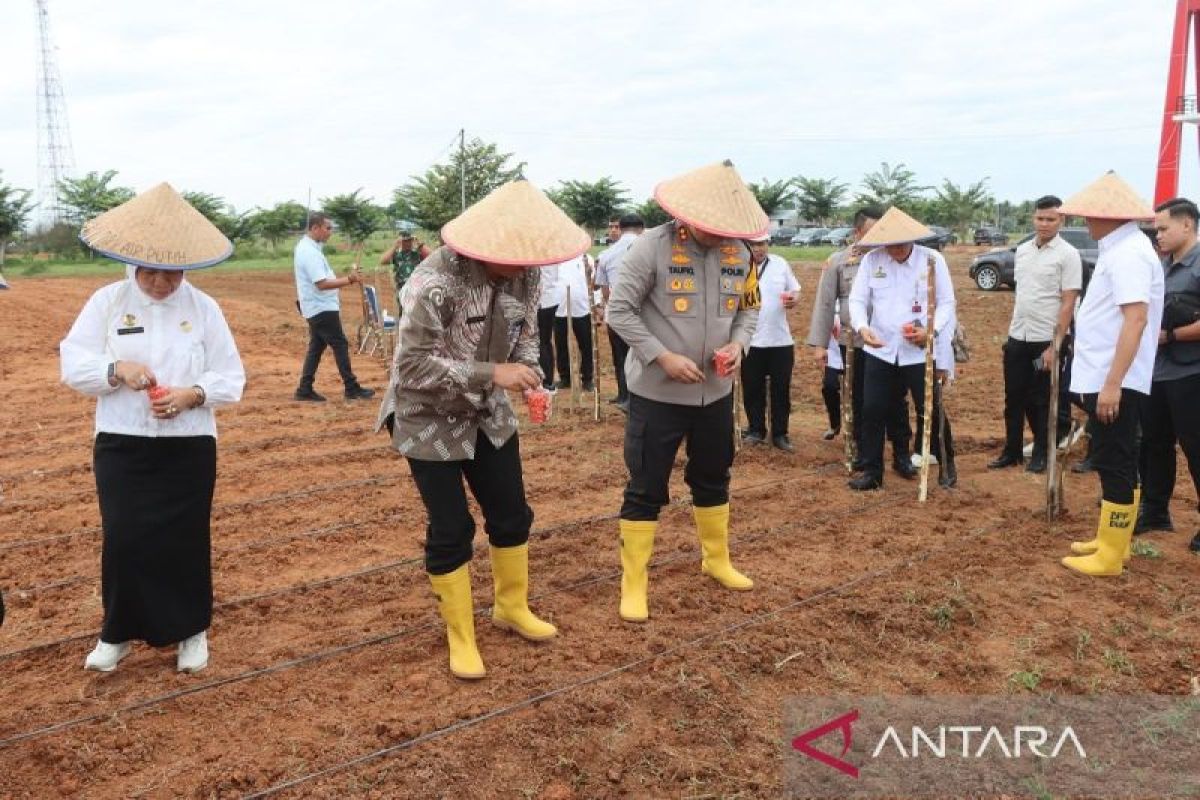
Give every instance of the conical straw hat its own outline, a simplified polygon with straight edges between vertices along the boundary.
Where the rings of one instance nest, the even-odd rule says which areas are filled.
[[[119,261],[137,266],[173,270],[186,270],[211,267],[229,258],[233,251],[233,245],[214,225],[180,196],[169,184],[164,182],[87,222],[80,232],[80,239],[95,251]]]
[[[675,218],[710,234],[731,238],[751,238],[762,234],[769,229],[769,219],[730,161],[709,165],[662,182],[655,188],[654,196],[663,209]]]
[[[1065,201],[1060,211],[1066,215],[1097,219],[1120,220],[1132,220],[1151,219],[1155,216],[1152,207],[1144,201],[1130,185],[1123,180],[1112,170]]]
[[[857,243],[859,246],[872,247],[912,243],[933,235],[933,231],[894,205],[883,215]]]
[[[524,179],[519,179],[499,187],[442,227],[441,234],[443,241],[456,252],[483,262],[514,266],[539,266],[560,263],[575,258],[587,250],[591,243],[590,237],[542,192]]]

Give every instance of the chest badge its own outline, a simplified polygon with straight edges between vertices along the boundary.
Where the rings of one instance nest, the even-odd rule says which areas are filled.
[[[736,311],[738,304],[738,298],[733,296],[726,298],[724,302],[726,311],[731,312]]]
[[[688,278],[684,280],[683,285],[684,290],[689,291],[695,291],[695,283],[694,279]]]
[[[722,278],[722,289],[726,291],[733,291],[733,284],[732,279],[728,278]]]
[[[672,291],[681,291],[683,284],[680,279],[676,278],[671,281],[670,287]]]
[[[873,278],[886,278],[887,276],[885,271],[882,266],[878,266],[873,274]]]
[[[684,297],[679,297],[674,300],[673,303],[674,310],[679,313],[684,313],[688,311],[690,306],[690,301]]]
[[[691,259],[687,257],[682,251],[677,251],[672,254],[671,261],[674,263],[680,265],[686,265],[691,263]]]
[[[734,256],[727,256],[721,260],[721,263],[730,266],[734,266],[739,265],[743,262],[741,259]]]
[[[123,315],[122,322],[124,327],[132,327],[137,324],[137,320],[136,316],[130,313],[125,313],[127,314]]]
[[[180,323],[180,329],[185,333],[190,333],[193,328],[192,322],[185,320]]]

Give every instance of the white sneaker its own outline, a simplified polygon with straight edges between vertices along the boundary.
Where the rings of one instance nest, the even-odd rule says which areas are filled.
[[[94,649],[85,659],[85,669],[106,673],[115,670],[119,662],[131,652],[131,645],[127,642],[115,644],[98,641]]]
[[[177,664],[178,671],[191,674],[199,672],[207,666],[209,656],[208,652],[206,632],[201,632],[181,642],[178,647]]]

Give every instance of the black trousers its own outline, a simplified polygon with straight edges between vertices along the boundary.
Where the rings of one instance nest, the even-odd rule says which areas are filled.
[[[1085,394],[1077,396],[1079,404],[1091,417],[1092,427],[1091,445],[1089,450],[1090,460],[1100,479],[1103,499],[1110,502],[1125,505],[1132,504],[1134,490],[1137,484],[1137,443],[1140,407],[1146,396],[1132,390],[1123,388],[1117,417],[1112,423],[1104,423],[1096,417],[1097,394]]]
[[[629,396],[625,373],[625,364],[629,351],[629,346],[614,330],[606,326],[608,336],[611,348],[615,375],[618,390],[617,401],[627,401]]]
[[[790,386],[796,349],[792,345],[773,347],[751,347],[742,363],[741,372],[744,404],[750,430],[765,435],[767,431],[766,417],[768,390],[768,381],[770,385],[770,432],[772,436],[787,435],[790,414]]]
[[[526,501],[517,433],[498,449],[481,431],[477,437],[475,459],[442,462],[408,459],[411,472],[426,509],[428,518],[425,548],[425,567],[430,574],[439,575],[451,572],[471,560],[476,523],[470,512],[464,486],[464,478],[483,514],[490,544],[498,548],[518,546],[527,542],[534,515]]]
[[[94,473],[102,523],[101,587],[104,615],[100,640],[114,644],[137,639],[156,647],[171,645],[206,630],[211,624],[213,595],[211,570],[210,521],[216,473],[216,442],[212,436],[152,437],[99,433],[94,441]]]
[[[539,340],[539,365],[543,373],[543,385],[549,388],[554,382],[554,338],[555,316],[558,305],[549,307],[539,309],[537,317]]]
[[[733,461],[733,393],[707,406],[687,406],[654,401],[631,393],[624,443],[624,455],[629,477],[620,514],[621,519],[633,521],[657,521],[661,507],[669,502],[669,480],[680,443],[687,438],[687,461],[684,478],[691,491],[694,506],[701,508],[723,505],[729,501],[730,468]]]
[[[337,367],[346,390],[352,391],[360,387],[351,367],[348,342],[343,330],[338,311],[324,311],[307,319],[310,335],[307,351],[303,365],[299,389],[303,391],[312,391],[320,360],[326,348],[332,349]]]
[[[885,422],[886,437],[892,443],[894,459],[898,461],[908,459],[911,454],[913,433],[910,420],[906,388],[901,382],[894,387],[895,392],[890,409],[890,413]],[[862,439],[864,427],[863,422],[863,401],[865,386],[865,361],[869,359],[863,348],[854,348],[855,367],[852,379],[852,390],[851,403],[854,420],[854,436],[860,460],[863,450]],[[846,363],[846,346],[840,346],[844,363]]]
[[[897,389],[910,395],[919,416],[924,410],[924,363],[903,366],[886,362],[872,356],[865,356],[860,365],[865,379],[860,457],[864,464],[864,471],[882,481],[884,437],[886,420],[889,414],[893,414]],[[931,452],[939,457],[942,452],[941,433],[937,424],[940,408],[940,392],[935,384],[932,415],[935,424],[931,434]],[[953,458],[954,452],[950,422],[947,417],[944,426],[946,440],[945,451],[948,458]]]
[[[1200,496],[1200,374],[1173,380],[1153,382],[1150,395],[1144,398],[1141,405],[1141,419],[1142,433],[1140,456],[1142,487],[1142,502],[1147,514],[1166,516],[1176,482],[1176,441],[1184,453],[1197,495]]]
[[[841,431],[841,387],[844,371],[825,366],[821,391],[828,417],[830,430]]]
[[[1022,457],[1024,425],[1028,422],[1034,437],[1034,458],[1045,457],[1047,453],[1048,417],[1051,377],[1050,370],[1036,369],[1033,362],[1050,346],[1050,342],[1022,341],[1009,337],[1003,347],[1003,366],[1005,401],[1004,413],[1005,425],[1005,452],[1014,457]]]
[[[584,382],[590,382],[594,376],[593,341],[592,334],[591,315],[572,317],[570,321],[577,346],[580,352],[580,367],[581,377]],[[558,370],[560,381],[565,385],[570,385],[572,370],[568,345],[568,322],[566,317],[556,317],[554,321],[554,335]]]

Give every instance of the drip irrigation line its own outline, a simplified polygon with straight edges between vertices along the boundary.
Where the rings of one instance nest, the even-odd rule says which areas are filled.
[[[417,626],[372,637],[345,645],[324,649],[266,667],[259,668],[143,700],[115,709],[74,718],[0,739],[0,750],[18,743],[42,737],[105,719],[142,710],[204,691],[243,682],[311,663],[324,660],[378,644],[384,644],[406,638],[436,627],[435,620]],[[590,578],[530,596],[533,600],[572,591],[602,582],[610,582],[620,577],[620,571]],[[876,502],[848,508],[829,517],[828,521],[858,515],[884,504],[888,498],[881,498]],[[652,561],[649,566],[657,569],[686,559],[694,559],[694,554],[677,554]],[[753,540],[761,539],[798,526],[801,521],[788,521],[762,531]],[[403,564],[423,561],[422,556],[363,571],[360,575],[390,569]],[[685,643],[673,648],[639,660],[638,664],[665,655],[689,644]],[[787,478],[756,485],[759,487],[777,485],[796,478]],[[473,719],[483,721],[505,711],[500,709]],[[490,606],[477,609],[475,616],[482,616],[490,612]],[[578,687],[572,685],[552,691],[549,696]],[[286,589],[258,596],[263,597],[294,591]],[[315,582],[313,586],[331,583],[341,578]],[[235,601],[240,604],[256,599],[247,597]],[[582,523],[574,521],[563,525],[559,529]],[[311,777],[303,777],[303,782],[320,776],[314,773]],[[616,668],[611,674],[631,668]],[[732,629],[745,626],[745,622],[736,624]],[[579,683],[584,686],[596,679]],[[745,491],[752,487],[745,487],[739,491]],[[423,738],[418,736],[414,744]],[[523,706],[517,704],[512,710]],[[345,767],[339,767],[334,770],[339,771]],[[787,606],[775,612],[786,610]]]
[[[246,795],[246,800],[258,800],[309,783],[471,728],[493,719],[503,717],[577,690],[601,683],[664,658],[740,631],[770,623],[783,614],[814,604],[890,574],[901,568],[925,561],[932,555],[950,550],[950,544],[913,557],[902,559],[888,566],[863,573],[847,581],[833,585],[769,611],[760,613],[601,672],[518,701],[419,735],[406,740],[273,785],[261,791]],[[971,533],[976,536],[998,525],[992,523]],[[784,523],[789,527],[797,523]]]

